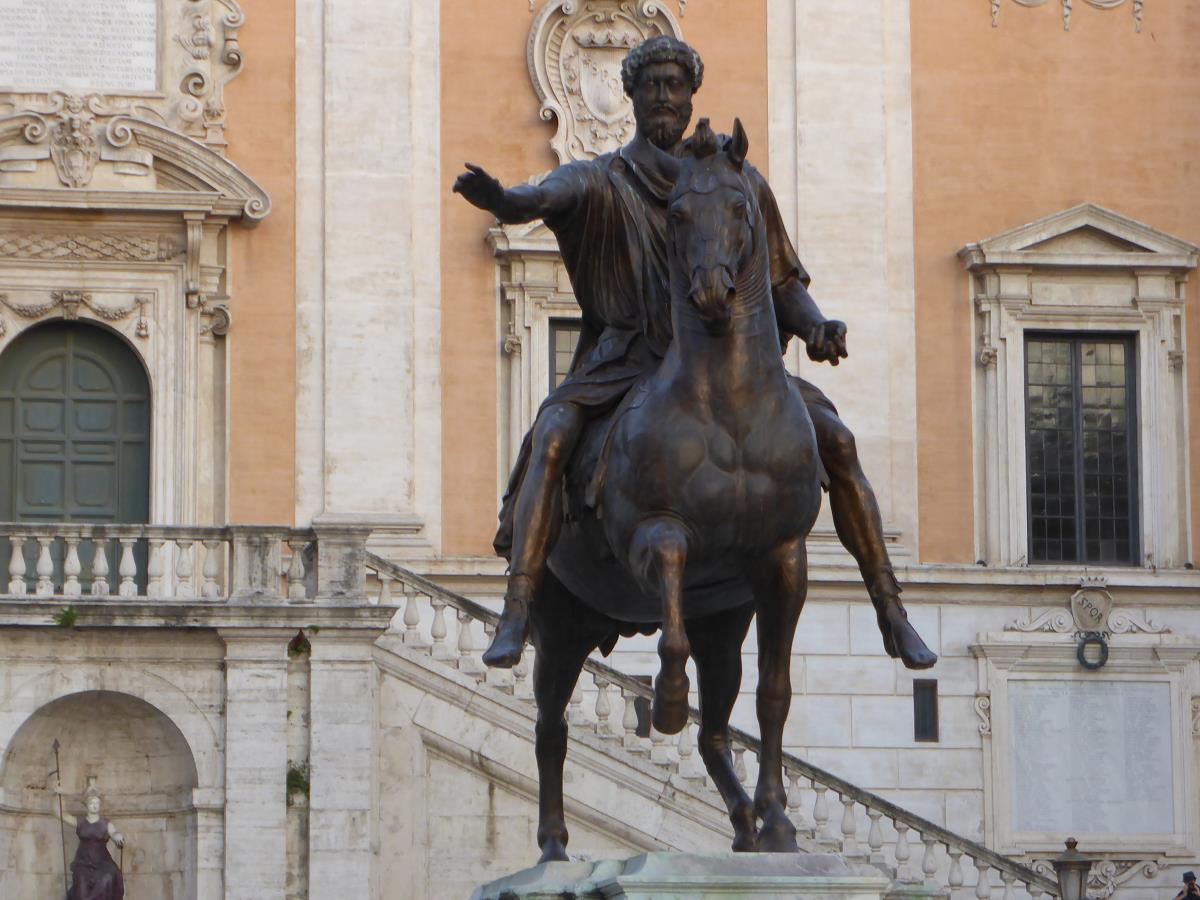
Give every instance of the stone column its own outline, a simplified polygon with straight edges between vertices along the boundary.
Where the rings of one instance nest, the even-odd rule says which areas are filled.
[[[375,828],[375,738],[377,727],[377,670],[372,657],[372,647],[383,628],[339,629],[324,627],[311,640],[310,673],[310,730],[309,887],[311,897],[372,897],[372,838]]]
[[[286,884],[287,666],[287,647],[294,630],[267,627],[262,629],[220,629],[226,648],[225,900],[259,900],[266,897],[284,897]]]

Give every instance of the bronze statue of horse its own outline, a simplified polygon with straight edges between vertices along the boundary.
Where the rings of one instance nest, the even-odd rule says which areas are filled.
[[[536,750],[540,781],[539,843],[543,860],[566,859],[561,775],[566,751],[565,710],[586,655],[598,646],[609,651],[619,633],[651,632],[661,623],[660,672],[654,685],[653,723],[662,733],[675,734],[687,724],[687,657],[695,659],[701,712],[699,747],[706,767],[729,809],[736,850],[795,851],[795,829],[788,819],[782,768],[782,735],[791,700],[789,655],[807,584],[805,539],[821,505],[816,440],[805,403],[784,369],[772,300],[766,231],[755,193],[743,168],[749,143],[739,121],[724,144],[702,119],[687,147],[667,211],[673,341],[658,371],[630,393],[609,425],[595,428],[568,477],[577,494],[588,473],[584,511],[566,524],[555,548],[542,598],[531,607],[538,714]],[[752,802],[734,774],[728,743],[728,722],[741,682],[741,645],[755,615],[758,640],[757,708],[762,740],[759,780]]]

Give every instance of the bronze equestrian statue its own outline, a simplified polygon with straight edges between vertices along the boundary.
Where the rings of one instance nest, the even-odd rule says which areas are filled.
[[[637,129],[633,140],[616,152],[558,167],[537,185],[523,184],[506,190],[480,167],[469,164],[453,187],[471,203],[509,224],[542,219],[555,234],[582,313],[582,331],[569,376],[546,398],[522,447],[505,496],[494,546],[511,563],[502,619],[483,661],[491,666],[515,665],[529,633],[529,607],[538,598],[563,520],[562,482],[587,424],[611,412],[632,387],[656,369],[671,342],[666,266],[666,203],[673,181],[671,157],[678,154],[692,111],[692,97],[703,81],[703,64],[693,48],[672,37],[660,35],[631,50],[622,67],[623,84],[632,101]],[[910,668],[927,669],[937,661],[907,619],[885,545],[878,504],[858,460],[854,439],[829,399],[813,384],[796,379],[813,421],[837,533],[858,564],[873,604],[886,652]],[[810,279],[788,239],[771,189],[756,171],[751,176],[758,188],[770,247],[772,296],[781,333],[804,339],[809,359],[837,364],[846,354],[844,323],[825,318],[806,289]]]
[[[672,38],[655,38],[630,52],[622,71],[639,126],[633,142],[615,153],[558,168],[540,183],[507,190],[475,165],[459,177],[454,189],[507,223],[543,218],[556,234],[583,314],[583,331],[570,376],[544,403],[523,447],[505,502],[496,548],[510,557],[511,573],[501,625],[484,661],[491,665],[514,665],[530,632],[534,643],[542,861],[566,858],[567,833],[562,811],[562,769],[566,748],[565,709],[586,655],[598,647],[607,654],[619,635],[664,629],[653,717],[662,731],[678,731],[685,723],[687,684],[682,668],[689,652],[697,664],[702,719],[699,744],[703,758],[730,811],[735,849],[794,850],[796,833],[786,818],[781,766],[782,727],[790,700],[787,663],[806,582],[804,538],[819,507],[817,454],[828,473],[836,525],[866,577],[887,651],[915,669],[937,661],[906,619],[883,544],[878,509],[835,408],[816,387],[786,374],[779,356],[780,332],[804,336],[810,358],[833,362],[846,355],[843,323],[824,319],[805,287],[808,278],[785,234],[770,187],[745,159],[745,139],[739,128],[725,149],[705,126],[689,147],[682,140],[703,68],[693,49]],[[759,714],[764,744],[760,782],[752,804],[733,774],[726,727],[740,684],[742,640],[756,611],[760,630]],[[739,256],[712,263],[713,248],[729,249],[740,234]],[[717,342],[694,360],[690,355],[704,334]],[[680,225],[690,205],[707,225]],[[718,350],[726,326],[734,351]],[[666,396],[691,384],[694,396]],[[712,198],[743,197],[722,208]]]

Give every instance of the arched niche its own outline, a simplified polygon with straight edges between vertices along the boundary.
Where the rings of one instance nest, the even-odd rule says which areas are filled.
[[[0,765],[0,783],[5,801],[0,809],[0,897],[55,897],[63,892],[63,836],[68,866],[77,844],[72,828],[60,828],[57,812],[54,742],[58,741],[64,807],[71,815],[81,815],[88,778],[94,778],[104,800],[103,815],[118,825],[128,838],[123,859],[127,900],[170,898],[181,900],[196,897],[197,819],[192,794],[198,783],[196,762],[183,734],[165,713],[139,698],[113,691],[85,691],[61,697],[37,709],[17,730]],[[121,855],[110,845],[115,860]]]

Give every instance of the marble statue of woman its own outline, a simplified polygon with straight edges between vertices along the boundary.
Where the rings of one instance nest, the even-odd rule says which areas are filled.
[[[124,886],[121,870],[111,857],[106,846],[110,839],[119,847],[125,846],[125,836],[100,814],[101,798],[93,783],[85,793],[86,816],[78,818],[66,813],[62,813],[63,820],[76,828],[79,844],[71,868],[72,878],[67,900],[124,900]]]

